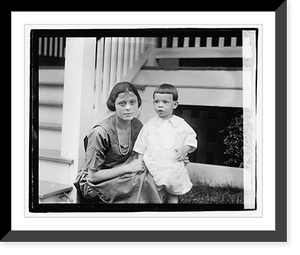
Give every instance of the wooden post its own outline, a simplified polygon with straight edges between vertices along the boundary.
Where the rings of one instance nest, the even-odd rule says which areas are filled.
[[[207,48],[212,47],[212,37],[207,37],[207,41],[206,46]]]
[[[219,47],[224,47],[225,39],[225,37],[219,37]]]
[[[135,50],[134,59],[134,63],[138,61],[140,54],[140,37],[136,37],[135,44]]]
[[[67,38],[66,43],[65,75],[64,82],[63,116],[62,127],[61,156],[73,159],[74,163],[70,165],[69,180],[69,184],[73,183],[80,167],[82,166],[84,158],[84,152],[83,141],[84,137],[89,131],[93,115],[93,100],[94,86],[96,38]],[[75,189],[74,188],[72,196],[76,194]],[[75,200],[75,196],[73,196],[72,200]]]
[[[116,75],[117,57],[117,47],[118,39],[117,37],[113,37],[111,43],[111,55],[110,70],[109,87],[107,93],[109,93],[111,89],[112,89],[115,84],[116,80]],[[106,94],[106,99],[108,95],[109,94]]]
[[[103,68],[104,50],[104,39],[103,37],[99,39],[97,43],[97,51],[96,70],[96,79],[95,98],[95,109],[96,109],[100,108],[101,104],[101,96],[102,90],[103,72]]]
[[[167,46],[167,37],[162,37],[161,49],[162,48],[166,48]]]
[[[110,68],[111,56],[111,46],[112,38],[110,38],[106,37],[105,40],[104,55],[103,74],[103,83],[101,99],[102,102],[105,102],[107,98],[107,96],[109,89]]]
[[[150,37],[152,38],[148,38],[149,57],[147,63],[146,61],[145,66],[158,66],[158,64],[155,57],[156,42],[156,38],[154,37]]]
[[[201,38],[200,37],[196,37],[195,40],[195,47],[200,47]]]
[[[132,37],[130,39],[130,43],[129,58],[129,69],[133,66],[134,60],[134,56],[135,50],[134,52],[135,46],[135,39],[136,38]]]
[[[186,47],[184,48],[189,47],[189,37],[184,37],[184,42],[183,47]]]
[[[130,42],[130,38],[128,37],[126,37],[125,40],[124,58],[124,66],[123,70],[122,75],[126,74],[129,66],[129,54]]]
[[[140,54],[143,54],[145,50],[145,37],[142,37],[141,40]]]
[[[118,53],[117,66],[117,81],[115,82],[120,82],[123,72],[123,68],[124,54],[124,39],[123,37],[119,37],[118,40],[118,48],[117,55]]]
[[[173,37],[172,44],[172,48],[177,48],[178,46],[178,37]]]

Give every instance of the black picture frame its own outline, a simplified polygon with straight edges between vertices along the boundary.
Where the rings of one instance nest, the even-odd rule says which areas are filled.
[[[2,211],[1,228],[1,233],[0,237],[2,242],[82,242],[233,242],[283,242],[287,241],[287,1],[278,1],[267,9],[262,11],[268,11],[275,12],[276,40],[276,67],[275,87],[276,93],[275,98],[276,104],[275,108],[276,116],[276,134],[275,167],[275,183],[276,189],[275,194],[276,198],[275,211],[275,230],[259,231],[158,231],[59,231],[16,231],[11,229],[11,194],[5,198],[5,207]],[[7,182],[11,183],[10,176]]]
[[[226,211],[236,212],[247,211],[253,211],[257,209],[256,201],[251,208],[245,208],[244,203],[234,203],[230,204],[224,203],[180,203],[175,205],[163,203],[162,204],[140,203],[114,203],[60,203],[41,203],[38,198],[39,190],[39,167],[37,158],[39,157],[37,149],[33,153],[32,167],[30,165],[29,174],[30,178],[29,183],[29,213],[55,213],[59,212],[64,213],[99,212],[103,213],[108,212],[143,212],[147,211],[164,212],[183,212]],[[188,36],[196,37],[200,33],[209,36],[215,35],[220,36],[221,34],[226,35],[236,36],[242,45],[242,36],[243,32],[248,31],[255,33],[255,43],[257,48],[259,33],[259,29],[255,27],[223,28],[221,29],[216,27],[214,28],[162,28],[140,29],[49,29],[32,29],[30,34],[31,38],[31,88],[38,84],[38,73],[40,61],[38,58],[38,38],[46,35],[57,36],[57,35],[70,38],[75,37],[96,37],[100,34],[108,37],[115,36],[130,36],[135,37],[146,36],[153,36],[158,38],[172,36],[177,36],[182,38]],[[39,97],[33,103],[33,111],[35,116],[39,116],[38,107]],[[33,126],[38,127],[38,118],[33,118]],[[236,112],[238,108],[234,107],[230,107],[232,112]],[[239,64],[242,65],[242,57]],[[33,88],[33,91],[38,89]]]

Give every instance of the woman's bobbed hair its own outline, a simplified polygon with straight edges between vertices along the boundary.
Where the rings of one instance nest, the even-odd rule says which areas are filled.
[[[135,86],[132,84],[128,82],[120,82],[116,84],[111,91],[107,101],[106,103],[109,110],[114,111],[116,110],[115,105],[115,101],[119,94],[120,93],[124,93],[125,91],[129,91],[134,93],[137,97],[138,101],[138,107],[140,107],[142,102],[141,98]]]

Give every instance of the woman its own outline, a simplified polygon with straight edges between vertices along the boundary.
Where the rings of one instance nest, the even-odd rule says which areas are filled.
[[[86,156],[84,164],[77,176],[75,183],[77,190],[78,202],[83,203],[161,203],[162,202],[152,177],[146,169],[143,161],[137,159],[137,155],[133,153],[133,147],[136,139],[142,127],[142,123],[135,117],[142,102],[137,89],[131,84],[127,82],[120,82],[115,85],[111,92],[107,101],[107,105],[108,109],[115,112],[115,114],[95,126],[90,132],[85,142]]]

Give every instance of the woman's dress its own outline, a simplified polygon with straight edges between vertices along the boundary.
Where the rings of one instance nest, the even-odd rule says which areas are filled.
[[[83,203],[163,203],[152,176],[147,170],[143,172],[135,174],[126,174],[113,179],[96,184],[89,181],[88,174],[88,169],[95,171],[100,171],[103,169],[109,169],[114,172],[113,168],[131,162],[135,157],[132,150],[137,137],[142,127],[142,123],[138,119],[134,118],[131,122],[131,141],[126,151],[120,146],[116,126],[116,115],[113,115],[93,128],[85,140],[86,158],[83,166],[78,173],[77,177],[74,184],[77,189],[78,202]]]

